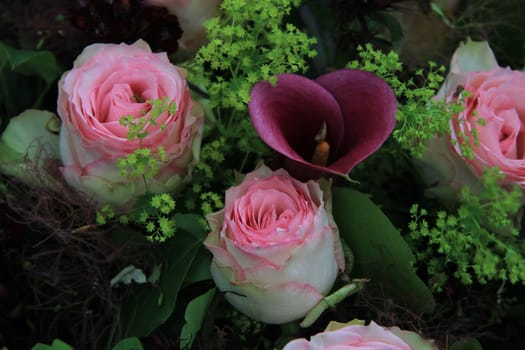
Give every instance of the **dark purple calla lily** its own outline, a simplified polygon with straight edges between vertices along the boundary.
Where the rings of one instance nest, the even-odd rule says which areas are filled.
[[[396,99],[390,87],[382,80],[374,74],[360,70],[342,69],[321,76],[314,80],[295,74],[279,74],[275,87],[267,82],[259,82],[252,88],[249,109],[252,122],[258,134],[267,145],[287,158],[285,166],[293,175],[302,178],[317,178],[325,175],[337,175],[346,177],[351,169],[378,149],[389,136],[395,126]],[[324,140],[329,146],[329,152],[326,164],[314,164],[313,160],[319,144],[317,137],[325,124],[326,136]]]

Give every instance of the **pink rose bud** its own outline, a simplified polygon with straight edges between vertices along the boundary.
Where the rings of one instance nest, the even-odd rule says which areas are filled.
[[[214,257],[211,268],[213,279],[228,301],[241,312],[256,320],[273,324],[279,324],[295,320],[304,316],[329,292],[339,272],[344,269],[344,259],[339,239],[339,234],[331,213],[331,204],[328,189],[323,193],[319,184],[313,181],[301,182],[293,178],[282,168],[274,172],[264,166],[246,175],[242,183],[226,190],[225,209],[207,216],[212,230],[205,241],[206,247],[212,252]]]
[[[311,337],[310,341],[303,338],[293,340],[286,345],[282,350],[321,350],[336,349],[355,350],[359,349],[374,350],[439,350],[432,341],[427,341],[414,332],[404,331],[396,327],[388,328],[384,328],[373,322],[365,326],[363,321],[356,320],[345,324],[331,322],[325,331]]]
[[[68,184],[100,203],[107,203],[119,206],[129,206],[139,196],[148,190],[154,193],[177,191],[190,178],[191,170],[198,160],[203,124],[203,109],[192,100],[185,76],[185,71],[171,64],[165,53],[152,53],[146,42],[139,40],[134,45],[96,44],[86,47],[76,60],[73,69],[65,73],[59,83],[58,112],[62,120],[60,135],[60,152],[63,164],[61,171]],[[142,176],[134,177],[124,174],[118,162],[139,148],[147,148],[154,152],[163,149],[165,156],[155,176],[147,181],[147,189]],[[165,111],[156,118],[155,125],[150,123],[146,129],[147,135],[141,139],[128,139],[130,128],[121,124],[122,116],[132,116],[135,122],[140,118],[150,118],[152,106],[146,101],[165,99],[175,104],[176,110]]]

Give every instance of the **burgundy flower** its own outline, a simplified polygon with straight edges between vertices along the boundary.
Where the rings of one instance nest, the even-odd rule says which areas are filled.
[[[249,109],[252,122],[259,135],[267,145],[286,157],[285,167],[295,176],[302,179],[333,175],[347,176],[351,169],[378,149],[389,136],[395,126],[396,99],[391,89],[383,80],[371,73],[359,70],[343,69],[320,76],[314,80],[295,74],[279,74],[275,87],[267,82],[259,82],[252,88]]]

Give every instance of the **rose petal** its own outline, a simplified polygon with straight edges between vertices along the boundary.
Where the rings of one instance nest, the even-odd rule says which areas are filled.
[[[477,42],[473,41],[469,38],[466,43],[462,42],[456,50],[451,60],[450,70],[454,73],[465,73],[475,71],[490,70],[498,66],[497,61],[490,47],[486,41]]]
[[[296,282],[290,282],[278,285],[267,285],[263,286],[248,282],[237,285],[232,285],[228,280],[228,273],[223,269],[219,270],[218,267],[212,264],[211,269],[212,276],[218,288],[225,293],[225,298],[236,308],[248,316],[256,320],[271,324],[279,324],[289,322],[302,317],[318,303],[323,297],[315,288],[307,284]]]

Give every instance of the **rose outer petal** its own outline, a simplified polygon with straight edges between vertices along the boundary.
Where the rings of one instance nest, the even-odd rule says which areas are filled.
[[[280,324],[292,321],[302,317],[318,303],[324,297],[313,286],[296,281],[286,282],[288,283],[262,286],[251,283],[245,283],[234,285],[229,282],[229,274],[230,270],[227,268],[220,268],[212,263],[211,268],[211,273],[218,288],[225,293],[225,298],[236,308],[251,318],[263,322],[270,324]]]
[[[394,128],[396,120],[395,115],[397,108],[396,98],[388,84],[374,74],[360,70],[342,69],[321,76],[315,80],[334,96],[341,108],[343,114],[344,128],[344,135],[342,143],[337,153],[337,160],[327,166],[331,173],[347,175],[351,169],[377,150],[389,136]]]

